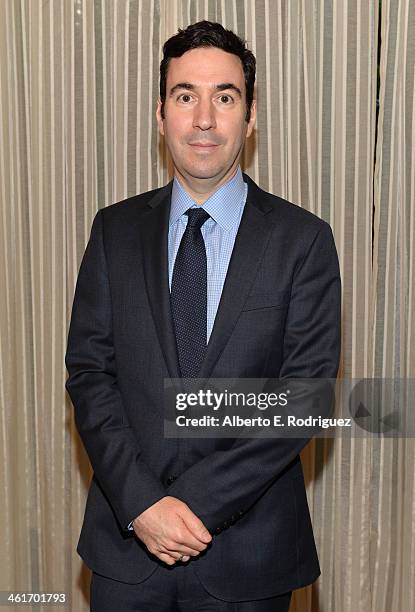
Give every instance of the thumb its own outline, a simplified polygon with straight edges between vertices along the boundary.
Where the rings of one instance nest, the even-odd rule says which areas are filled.
[[[188,528],[193,534],[197,538],[202,542],[207,543],[211,541],[212,537],[211,535],[201,520],[190,510],[184,514],[186,515],[183,518]]]

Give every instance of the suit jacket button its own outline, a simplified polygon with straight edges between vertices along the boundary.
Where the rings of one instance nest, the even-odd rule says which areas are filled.
[[[222,531],[221,527],[217,527],[215,530],[216,533],[220,533]]]
[[[238,516],[242,516],[243,515],[243,511],[241,509],[238,514],[240,515]]]
[[[169,485],[173,483],[177,478],[177,476],[173,475],[172,475],[168,477],[166,481],[167,485]]]

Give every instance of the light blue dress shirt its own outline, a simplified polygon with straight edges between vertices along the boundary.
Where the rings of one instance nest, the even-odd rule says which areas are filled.
[[[192,207],[202,206],[209,213],[210,217],[203,225],[201,229],[205,244],[207,260],[207,340],[209,340],[222,292],[235,240],[246,201],[248,187],[243,178],[239,165],[235,175],[215,192],[201,205],[195,203],[176,177],[173,182],[169,222],[168,245],[169,284],[170,290],[175,259],[187,224],[188,218],[185,212]],[[128,526],[128,530],[133,530],[132,521]]]
[[[244,181],[239,165],[235,175],[215,192],[201,205],[197,204],[185,190],[177,178],[174,178],[172,192],[168,239],[169,271],[169,282],[170,290],[175,259],[187,224],[188,218],[185,213],[189,208],[201,206],[209,213],[210,217],[202,226],[201,231],[205,243],[207,262],[207,340],[209,340],[222,292],[236,236],[246,201],[247,191],[247,185]]]

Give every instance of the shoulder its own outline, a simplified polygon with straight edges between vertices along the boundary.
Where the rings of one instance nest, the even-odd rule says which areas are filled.
[[[332,241],[332,231],[329,223],[314,213],[281,197],[266,191],[257,185],[248,175],[244,174],[244,179],[248,185],[248,197],[252,203],[260,209],[265,214],[269,214],[270,222],[274,227],[278,228],[278,235],[283,235],[285,242],[289,243],[292,241],[302,244],[306,248],[316,239],[318,235],[324,240]]]
[[[252,180],[249,176],[244,173],[244,179],[248,185],[248,195],[254,201],[260,204],[262,209],[266,212],[270,212],[276,217],[288,224],[291,223],[297,225],[305,225],[310,228],[314,227],[317,229],[329,224],[316,214],[299,205],[289,201],[280,196],[271,193],[263,189]]]
[[[111,222],[112,220],[127,221],[132,218],[136,218],[137,216],[146,212],[149,210],[149,203],[153,201],[155,197],[167,193],[171,187],[171,182],[164,186],[146,192],[132,196],[120,201],[101,208],[98,212],[101,213],[105,222]]]

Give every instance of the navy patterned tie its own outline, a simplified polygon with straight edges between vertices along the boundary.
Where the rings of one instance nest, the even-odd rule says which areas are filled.
[[[185,213],[188,217],[188,222],[180,243],[174,265],[171,287],[171,305],[176,337],[180,369],[182,378],[197,377],[205,355],[207,343],[207,263],[205,245],[200,228],[210,216],[201,206],[197,208],[189,208]]]

